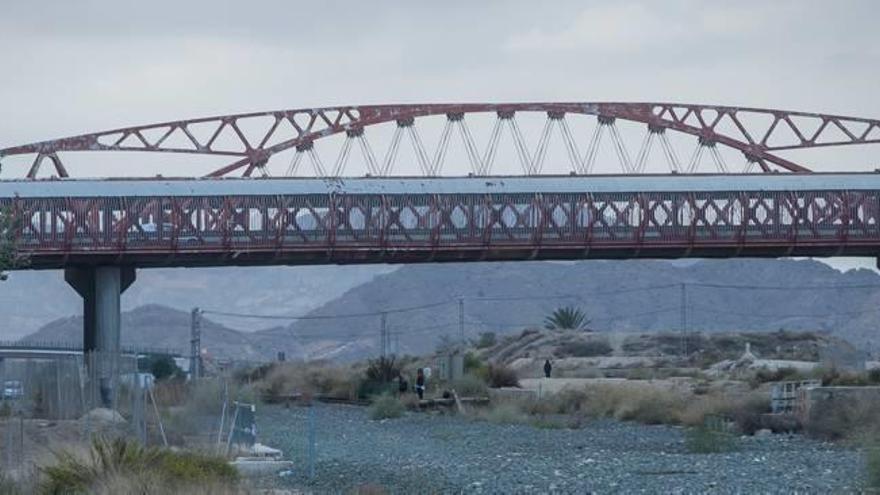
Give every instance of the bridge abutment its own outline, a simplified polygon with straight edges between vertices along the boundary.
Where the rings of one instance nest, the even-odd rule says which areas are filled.
[[[83,299],[83,352],[87,366],[91,367],[88,376],[97,377],[101,403],[106,407],[112,406],[113,388],[121,344],[120,328],[121,324],[121,294],[134,282],[136,275],[134,267],[109,265],[103,266],[69,267],[65,269],[65,279]]]

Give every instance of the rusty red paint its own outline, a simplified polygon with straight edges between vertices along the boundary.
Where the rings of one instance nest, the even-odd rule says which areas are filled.
[[[807,167],[778,156],[776,151],[826,146],[880,143],[880,120],[812,113],[741,107],[662,103],[549,102],[544,103],[370,105],[288,110],[220,116],[129,127],[0,149],[0,156],[35,154],[36,158],[28,174],[29,179],[36,176],[43,161],[49,158],[61,178],[69,175],[58,157],[58,152],[81,151],[137,151],[202,154],[233,157],[234,161],[209,173],[210,178],[224,176],[237,172],[248,176],[275,154],[290,149],[307,149],[316,141],[341,132],[357,137],[371,126],[395,121],[406,127],[417,125],[420,118],[439,115],[458,120],[474,113],[493,113],[505,119],[524,112],[541,112],[550,120],[560,120],[567,114],[595,115],[607,123],[616,119],[644,123],[652,133],[664,129],[693,135],[705,143],[721,144],[740,151],[764,171],[770,171],[769,163],[790,172],[809,172]],[[240,120],[265,116],[275,121],[263,135],[249,141],[240,128]],[[226,129],[230,129],[238,140],[239,150],[220,149],[215,145],[218,137]],[[751,127],[741,118],[743,114],[767,116],[773,120],[766,132]],[[205,141],[197,139],[190,127],[196,125],[216,125],[216,130]],[[771,146],[771,139],[787,127],[796,137],[795,141],[783,145]],[[166,145],[168,138],[178,132],[188,143],[186,147]],[[726,120],[740,132],[740,136],[728,135],[718,129],[720,123]],[[821,122],[814,132],[807,132],[807,126],[796,122],[793,117]],[[279,124],[284,121],[291,125],[285,132]],[[157,136],[152,142],[147,136],[149,130]],[[832,133],[843,133],[842,137],[831,137]]]
[[[880,191],[831,191],[774,191],[622,193],[459,194],[280,196],[41,198],[10,198],[2,201],[19,219],[18,248],[29,257],[32,268],[56,268],[72,263],[108,263],[147,266],[187,266],[241,264],[398,263],[441,261],[713,256],[874,255],[880,248]]]

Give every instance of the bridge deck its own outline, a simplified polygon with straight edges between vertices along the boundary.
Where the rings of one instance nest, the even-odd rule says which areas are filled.
[[[708,175],[438,178],[280,179],[74,180],[0,182],[0,205],[11,206],[19,219],[17,237],[20,249],[29,255],[31,268],[55,268],[77,264],[130,264],[140,266],[173,266],[344,263],[400,263],[453,261],[656,257],[800,256],[875,255],[880,251],[880,174],[766,174],[736,176]]]
[[[357,178],[325,178],[196,179],[190,178],[144,179],[73,179],[0,181],[0,198],[27,197],[33,198],[165,196],[169,197],[210,196],[255,196],[333,194],[449,194],[562,193],[667,192],[778,191],[880,190],[880,173],[762,174],[696,174],[556,176],[437,177]]]

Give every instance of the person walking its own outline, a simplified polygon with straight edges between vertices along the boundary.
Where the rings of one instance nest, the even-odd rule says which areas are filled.
[[[546,378],[550,378],[552,369],[552,366],[549,360],[550,359],[546,359],[543,367],[544,373]]]
[[[420,367],[417,371],[416,384],[415,388],[417,393],[420,400],[424,399],[423,398],[425,387],[425,377],[423,369]]]

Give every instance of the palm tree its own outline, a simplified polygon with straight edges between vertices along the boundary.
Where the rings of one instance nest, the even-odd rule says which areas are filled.
[[[549,316],[545,318],[545,328],[552,330],[588,330],[587,326],[590,322],[579,308],[571,307],[559,307]]]

